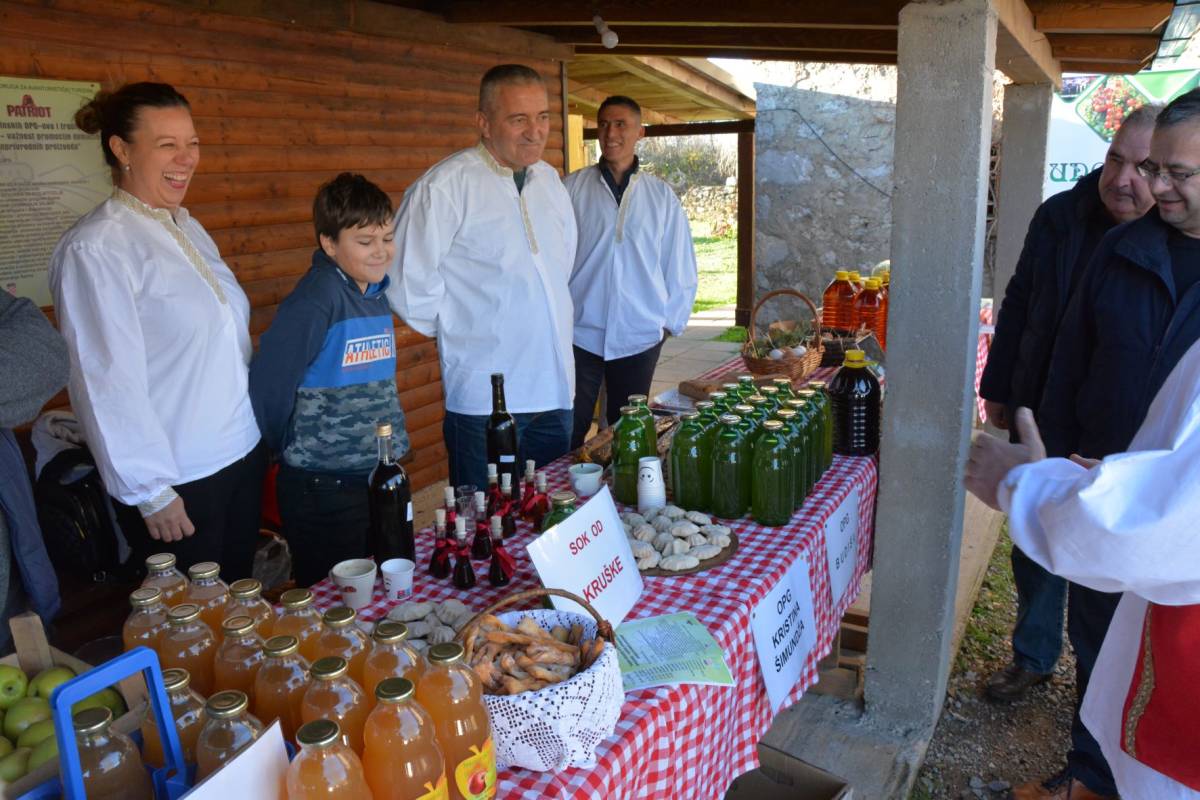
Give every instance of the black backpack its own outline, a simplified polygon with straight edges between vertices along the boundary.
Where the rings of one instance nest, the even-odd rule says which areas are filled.
[[[98,582],[103,581],[120,567],[117,533],[111,513],[108,496],[92,456],[86,448],[76,447],[61,451],[46,464],[36,482],[34,492],[38,518],[46,547],[52,563],[59,570]]]

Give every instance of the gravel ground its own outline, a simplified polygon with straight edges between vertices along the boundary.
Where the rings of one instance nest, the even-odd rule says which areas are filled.
[[[1010,787],[1055,773],[1064,764],[1074,701],[1074,659],[1068,644],[1052,680],[1033,689],[1023,700],[1009,705],[993,704],[984,698],[983,687],[989,675],[1007,664],[1012,652],[1009,637],[1015,616],[1016,600],[1009,562],[1011,543],[1004,532],[993,555],[950,678],[945,707],[910,800],[982,800],[1008,797]]]

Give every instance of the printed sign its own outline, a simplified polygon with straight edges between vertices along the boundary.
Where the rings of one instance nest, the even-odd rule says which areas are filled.
[[[836,609],[847,589],[855,572],[857,564],[860,517],[859,513],[861,492],[861,487],[856,486],[828,519],[824,527],[828,564],[828,568],[833,607]]]
[[[777,712],[801,677],[806,659],[816,645],[816,625],[808,561],[802,556],[792,566],[777,585],[770,590],[751,612],[751,626],[762,674],[773,711]]]
[[[544,586],[570,591],[586,600],[615,627],[625,618],[642,593],[643,583],[608,486],[603,486],[599,492],[567,519],[546,531],[527,546],[527,551]],[[588,615],[577,603],[558,597],[551,597],[556,609]]]

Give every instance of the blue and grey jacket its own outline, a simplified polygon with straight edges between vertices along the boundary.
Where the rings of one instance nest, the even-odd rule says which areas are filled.
[[[292,467],[323,472],[368,473],[377,461],[374,426],[379,421],[393,422],[395,456],[407,454],[409,443],[395,381],[396,361],[392,315],[385,294],[389,279],[368,286],[365,293],[320,249],[314,252],[312,266],[284,301],[261,341],[250,368],[249,389],[254,412],[267,445]]]

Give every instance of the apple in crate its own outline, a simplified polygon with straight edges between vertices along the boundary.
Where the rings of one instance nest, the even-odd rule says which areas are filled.
[[[28,685],[28,680],[24,672],[17,667],[0,663],[0,709],[7,710],[19,700],[26,696]]]
[[[51,719],[52,714],[49,704],[46,700],[39,697],[26,697],[19,700],[8,709],[3,722],[3,733],[9,739],[14,741],[28,728],[38,722]]]
[[[28,763],[32,752],[31,748],[18,748],[8,755],[0,759],[0,779],[10,783],[15,781],[24,776],[28,771]]]
[[[52,692],[58,686],[70,680],[76,676],[74,670],[65,666],[58,665],[39,672],[29,683],[26,694],[31,697],[40,697],[49,701]]]

